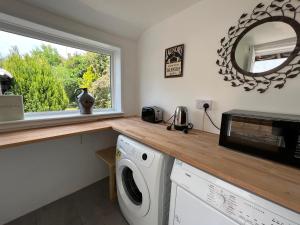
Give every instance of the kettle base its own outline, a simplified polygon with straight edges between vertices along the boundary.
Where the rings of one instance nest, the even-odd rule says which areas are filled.
[[[179,130],[182,131],[188,129],[188,126],[182,126],[174,125],[175,130]]]

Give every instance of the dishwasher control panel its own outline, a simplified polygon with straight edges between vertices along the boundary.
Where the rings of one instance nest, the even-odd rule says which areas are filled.
[[[234,186],[195,168],[188,165],[176,159],[171,177],[173,182],[177,183],[177,185],[182,187],[213,208],[230,218],[239,224],[244,225],[300,225],[300,215],[287,209],[277,205]]]
[[[229,191],[216,185],[211,183],[207,183],[206,195],[206,199],[203,199],[210,205],[219,211],[220,211],[240,224],[251,225],[297,225],[293,222],[268,210],[263,208],[240,197],[235,195]]]

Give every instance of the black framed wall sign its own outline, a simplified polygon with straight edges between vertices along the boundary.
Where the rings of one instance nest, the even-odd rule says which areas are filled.
[[[172,47],[171,47],[165,50],[165,78],[180,77],[184,76],[183,75],[183,71],[184,53],[184,44],[183,44]]]

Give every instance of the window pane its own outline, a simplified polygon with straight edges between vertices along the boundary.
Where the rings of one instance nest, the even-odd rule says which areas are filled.
[[[263,72],[268,71],[275,68],[283,63],[288,58],[282,58],[278,59],[273,59],[269,60],[255,61],[253,69],[253,73],[259,73]]]
[[[71,110],[77,110],[76,97],[75,90],[79,88],[88,88],[88,90],[95,98],[95,109],[105,109],[112,108],[111,89],[111,56],[106,54],[87,51],[27,37],[7,32],[0,31],[0,81],[6,78],[5,73],[12,75],[13,79],[10,89],[7,91],[17,95],[23,95],[25,112],[41,112]]]

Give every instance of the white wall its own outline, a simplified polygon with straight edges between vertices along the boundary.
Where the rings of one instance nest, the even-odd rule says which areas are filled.
[[[76,191],[97,181],[102,179],[108,175],[107,166],[95,156],[95,151],[116,145],[117,134],[111,130],[107,130],[100,133],[76,136],[20,146],[7,149],[0,151],[0,224],[3,224],[58,199]]]
[[[288,81],[285,87],[281,90],[271,88],[267,93],[260,94],[255,91],[250,92],[246,92],[241,88],[235,88],[231,87],[229,82],[224,82],[218,72],[218,68],[216,64],[217,56],[216,52],[219,47],[220,39],[225,36],[229,27],[236,24],[239,17],[245,12],[251,12],[256,5],[262,1],[256,0],[204,0],[191,7],[151,28],[144,32],[140,39],[138,44],[139,74],[139,108],[145,105],[158,105],[165,109],[169,115],[172,113],[177,105],[186,105],[190,111],[192,121],[197,128],[203,129],[202,116],[202,112],[195,109],[195,100],[200,98],[213,100],[213,111],[210,113],[215,121],[220,124],[221,116],[222,112],[236,108],[241,109],[267,111],[300,114],[299,93],[300,78],[293,79]],[[164,50],[169,47],[183,43],[185,44],[185,51],[184,74],[184,78],[164,79]],[[206,118],[204,129],[211,132],[218,132]]]
[[[4,13],[27,20],[56,29],[77,35],[97,41],[107,44],[113,45],[121,48],[122,60],[122,88],[124,112],[128,115],[135,115],[137,111],[136,79],[137,73],[136,59],[137,55],[137,45],[135,41],[109,34],[81,24],[53,14],[43,10],[25,4],[19,1],[13,0],[0,0],[0,12]]]

